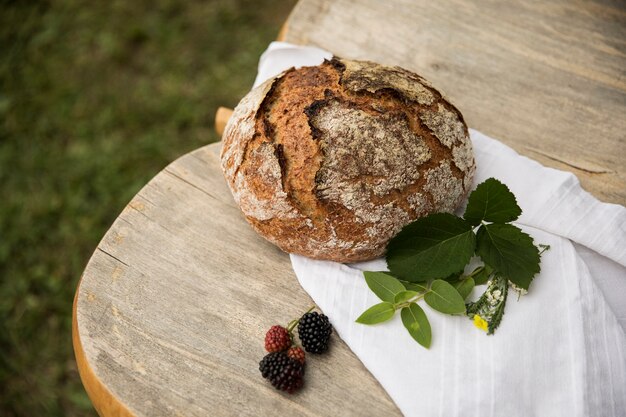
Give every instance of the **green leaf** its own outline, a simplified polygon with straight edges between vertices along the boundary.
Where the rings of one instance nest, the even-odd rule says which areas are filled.
[[[517,227],[512,225],[490,224],[479,227],[477,238],[477,252],[485,263],[489,265],[498,273],[505,277],[518,286],[527,290],[533,278],[540,270],[540,258],[538,249],[533,243],[532,238]]]
[[[366,324],[375,324],[383,322],[388,320],[392,318],[395,312],[395,309],[393,304],[389,302],[382,302],[371,307],[359,316],[356,320],[357,323]]]
[[[487,283],[490,277],[493,272],[493,269],[488,265],[484,265],[484,266],[476,268],[472,273],[475,285],[483,285]]]
[[[478,186],[469,196],[468,203],[464,215],[466,221],[475,226],[479,225],[482,221],[486,221],[496,223],[506,223],[516,220],[522,212],[516,201],[514,194],[510,191],[506,185],[493,178],[489,178]]]
[[[427,304],[432,308],[440,312],[447,314],[462,314],[466,312],[466,309],[464,299],[453,285],[443,280],[435,280],[432,284],[429,292],[425,294],[424,299]]]
[[[418,282],[416,283],[403,280],[399,279],[400,282],[405,286],[407,290],[415,291],[419,293],[428,291],[429,289],[426,282]]]
[[[388,246],[386,259],[390,270],[393,275],[411,282],[415,282],[444,277],[463,269],[474,253],[476,237],[470,224],[452,214],[444,213],[435,213],[420,219],[404,227],[390,242]]]
[[[421,307],[415,303],[411,303],[408,307],[403,308],[401,311],[401,317],[403,324],[410,334],[418,343],[426,348],[429,348],[431,343],[431,328],[429,322],[425,313]]]
[[[409,290],[405,291],[404,291],[397,293],[394,300],[394,304],[399,305],[397,304],[403,303],[418,295],[418,292]]]
[[[453,283],[458,281],[463,273],[463,271],[462,270],[452,274],[442,279],[445,280],[445,281]]]
[[[389,302],[393,303],[396,294],[405,290],[405,286],[396,278],[384,272],[376,272],[366,271],[364,274],[365,280],[369,288],[375,294],[383,301]]]
[[[472,291],[475,285],[474,279],[470,277],[462,280],[454,285],[456,289],[463,299],[463,300],[467,299],[467,298]]]

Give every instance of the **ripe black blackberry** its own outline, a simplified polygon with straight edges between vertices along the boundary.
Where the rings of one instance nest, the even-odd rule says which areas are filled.
[[[265,356],[259,363],[259,369],[263,377],[269,380],[272,385],[276,388],[287,392],[291,394],[300,389],[303,385],[304,369],[303,365],[297,360],[290,357],[284,352],[273,352]]]
[[[332,327],[327,316],[314,312],[310,312],[303,315],[300,319],[297,327],[299,337],[306,351],[312,353],[324,353],[328,348],[328,344],[332,331]]]

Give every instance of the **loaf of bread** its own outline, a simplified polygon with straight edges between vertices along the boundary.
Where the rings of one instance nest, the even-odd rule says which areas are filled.
[[[398,67],[388,67],[369,62],[334,58],[317,66],[288,70],[254,89],[238,104],[224,131],[221,161],[224,174],[235,200],[254,229],[284,251],[318,259],[352,262],[370,259],[382,255],[389,240],[406,224],[429,213],[453,211],[468,192],[475,169],[473,153],[466,125],[460,112],[430,84],[420,76]]]

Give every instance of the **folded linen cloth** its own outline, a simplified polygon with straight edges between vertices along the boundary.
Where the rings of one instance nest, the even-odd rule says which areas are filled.
[[[292,265],[300,283],[330,319],[337,332],[386,390],[404,414],[410,416],[626,416],[626,213],[626,207],[602,203],[583,190],[573,174],[552,169],[520,155],[505,145],[474,130],[469,130],[478,164],[473,186],[492,176],[505,183],[517,197],[524,214],[515,222],[538,243],[549,244],[552,248],[542,256],[542,271],[534,280],[529,294],[516,301],[513,293],[507,304],[505,317],[494,336],[487,336],[473,326],[468,318],[447,316],[427,310],[433,331],[431,350],[422,349],[407,333],[398,317],[377,326],[365,326],[353,322],[365,309],[379,301],[366,285],[361,270],[386,270],[384,259],[350,265],[314,260],[291,254]],[[332,54],[321,49],[274,42],[261,57],[256,85],[292,66],[316,65]]]

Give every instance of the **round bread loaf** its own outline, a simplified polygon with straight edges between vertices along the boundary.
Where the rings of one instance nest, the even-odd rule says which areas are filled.
[[[461,113],[430,84],[418,75],[398,67],[388,67],[369,62],[334,58],[317,66],[288,70],[254,89],[238,104],[224,131],[221,164],[234,198],[255,230],[284,251],[318,259],[352,262],[374,258],[383,254],[389,240],[406,224],[429,213],[453,211],[465,196],[471,184],[475,166],[471,142]]]

